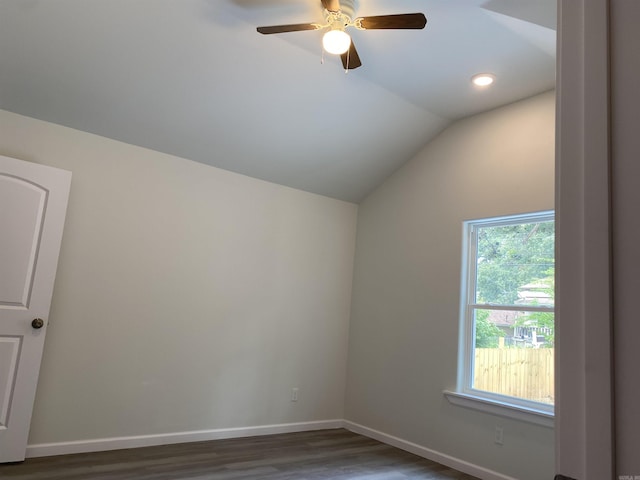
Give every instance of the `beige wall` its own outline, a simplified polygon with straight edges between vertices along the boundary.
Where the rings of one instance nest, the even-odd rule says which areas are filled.
[[[550,92],[521,102],[457,122],[424,148],[419,155],[399,170],[359,206],[345,414],[348,420],[436,451],[521,480],[536,480],[554,477],[554,434],[552,429],[482,413],[449,404],[443,395],[443,390],[455,388],[457,368],[462,220],[554,208],[554,139],[555,95]],[[495,425],[504,428],[504,446],[494,444]]]
[[[72,188],[29,444],[312,421],[342,418],[357,205],[288,188],[0,110],[0,154],[73,171]],[[299,387],[299,402],[290,403],[291,387]]]

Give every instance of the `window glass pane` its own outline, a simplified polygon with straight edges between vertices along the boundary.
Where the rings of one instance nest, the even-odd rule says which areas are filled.
[[[490,226],[477,226],[476,303],[508,305],[540,305],[551,306],[554,302],[554,221],[545,221],[512,225]]]
[[[533,312],[509,310],[476,309],[474,317],[475,346],[473,354],[473,377],[472,388],[503,395],[549,404],[554,404],[554,314],[550,312]]]

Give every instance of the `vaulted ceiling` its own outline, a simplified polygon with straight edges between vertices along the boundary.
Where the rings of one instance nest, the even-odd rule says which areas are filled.
[[[321,31],[307,31],[264,36],[257,33],[256,26],[323,21],[321,0],[4,0],[0,1],[0,108],[322,195],[358,202],[453,121],[552,89],[555,84],[555,0],[359,0],[356,16],[422,12],[428,20],[425,30],[350,30],[364,66],[345,74],[338,56],[321,53]],[[470,83],[471,76],[480,72],[494,73],[497,82],[489,88],[479,89]]]

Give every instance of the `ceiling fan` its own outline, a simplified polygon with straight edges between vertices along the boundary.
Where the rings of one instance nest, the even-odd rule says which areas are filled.
[[[427,21],[423,13],[400,14],[362,17],[354,18],[355,6],[355,0],[321,0],[325,13],[325,23],[308,23],[257,27],[257,31],[262,34],[273,34],[300,31],[328,29],[323,38],[323,48],[329,53],[340,55],[345,70],[355,69],[362,65],[358,54],[351,38],[345,31],[347,27],[354,27],[360,30],[387,29],[423,29]]]

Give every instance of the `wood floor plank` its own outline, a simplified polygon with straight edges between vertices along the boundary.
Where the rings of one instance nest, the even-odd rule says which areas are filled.
[[[479,480],[473,477],[404,451],[343,429],[316,431],[139,448],[113,451],[28,459],[20,464],[0,465],[0,479],[5,480],[256,480],[408,480]]]

